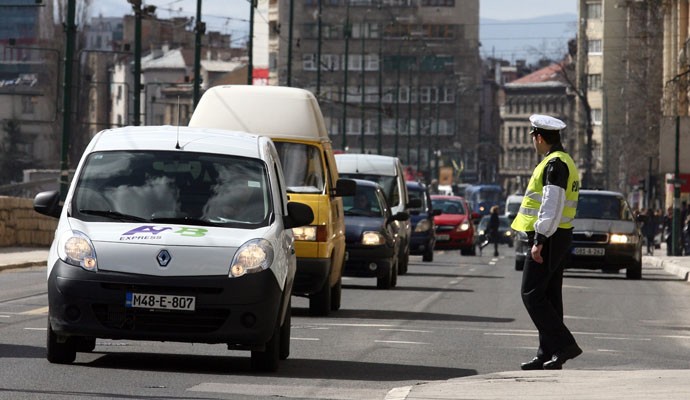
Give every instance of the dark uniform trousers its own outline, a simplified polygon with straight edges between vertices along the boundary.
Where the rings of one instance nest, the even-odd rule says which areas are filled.
[[[531,253],[527,255],[524,266],[521,289],[522,300],[531,318],[539,332],[539,348],[536,356],[545,360],[549,359],[558,351],[567,346],[575,343],[575,339],[563,322],[563,309],[562,292],[563,270],[562,263],[572,241],[572,229],[559,229],[544,243],[541,254],[544,262],[540,264],[532,260]],[[529,231],[530,243],[534,233]]]

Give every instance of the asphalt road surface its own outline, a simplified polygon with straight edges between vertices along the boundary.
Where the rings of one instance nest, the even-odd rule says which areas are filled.
[[[309,317],[307,299],[293,298],[291,357],[282,363],[278,372],[271,374],[255,373],[250,369],[249,352],[231,351],[220,345],[98,340],[94,353],[79,353],[74,365],[53,365],[45,360],[47,302],[45,267],[0,272],[0,399],[274,399],[383,399],[390,389],[422,382],[519,369],[519,364],[534,356],[538,338],[519,296],[521,272],[515,271],[512,249],[501,245],[501,256],[460,256],[458,251],[436,252],[434,263],[423,263],[420,257],[412,257],[408,274],[399,278],[395,290],[377,290],[374,278],[345,278],[341,310],[326,318]],[[647,369],[686,369],[690,358],[690,286],[660,269],[645,268],[642,281],[625,280],[624,272],[609,275],[598,271],[567,271],[564,283],[565,319],[585,353],[564,368],[614,370]]]

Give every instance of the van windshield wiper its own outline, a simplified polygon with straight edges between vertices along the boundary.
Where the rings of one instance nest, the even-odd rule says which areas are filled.
[[[79,209],[79,212],[83,214],[102,216],[121,221],[147,222],[149,222],[148,219],[132,215],[124,214],[116,211],[108,210],[97,210],[83,209]]]
[[[186,224],[208,226],[220,226],[222,225],[209,221],[191,217],[157,217],[150,220],[152,222],[166,223],[181,224]]]

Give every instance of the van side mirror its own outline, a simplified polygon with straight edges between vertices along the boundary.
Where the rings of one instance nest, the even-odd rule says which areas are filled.
[[[410,215],[406,212],[399,212],[389,217],[387,222],[389,223],[393,221],[405,221],[409,219],[410,217]]]
[[[44,192],[41,192],[36,195],[33,202],[33,207],[35,211],[41,214],[55,218],[59,218],[62,211],[62,207],[59,203],[60,199],[59,191],[48,191]]]
[[[337,197],[342,196],[353,196],[356,191],[356,184],[353,180],[349,179],[341,178],[343,179],[338,179],[336,183],[336,187],[332,194],[332,195]]]
[[[421,199],[417,198],[413,198],[415,199],[410,199],[406,206],[406,208],[410,209],[411,208],[421,208],[422,204]]]
[[[284,228],[287,229],[308,225],[313,222],[314,216],[311,207],[303,203],[295,202],[288,202],[287,207],[288,211],[287,215],[283,217]]]

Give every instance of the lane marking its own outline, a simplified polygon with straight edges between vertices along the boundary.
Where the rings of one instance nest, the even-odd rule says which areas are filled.
[[[423,342],[405,341],[382,340],[381,340],[374,340],[375,343],[381,343],[400,344],[414,344],[425,345],[429,345],[430,343]]]
[[[328,400],[350,400],[373,399],[381,399],[385,397],[389,389],[370,389],[316,386],[298,385],[266,385],[239,383],[235,384],[231,383],[227,383],[206,382],[188,388],[187,391],[194,392],[222,393],[230,395],[258,396],[265,397],[295,398]],[[231,398],[231,396],[226,396],[226,398]]]
[[[533,337],[538,336],[538,334],[520,333],[510,333],[490,332],[484,332],[484,335],[495,336],[516,336]]]
[[[310,341],[319,341],[322,339],[316,338],[306,338],[294,337],[289,338],[292,340]]]
[[[11,318],[11,316],[9,315],[0,315],[0,318]]]
[[[491,261],[487,264],[492,265],[496,265],[496,262],[495,261]]]
[[[599,352],[614,353],[620,353],[622,352],[617,350],[603,349],[598,349],[595,351]]]
[[[583,289],[587,290],[588,289],[592,289],[589,287],[580,286],[570,285],[565,285],[561,286],[564,288],[577,289]]]
[[[325,324],[321,324],[321,325],[330,326],[353,327],[377,327],[384,328],[388,327],[390,328],[395,327],[395,325],[387,324],[357,324],[337,323],[329,323]]]
[[[454,281],[450,281],[449,284],[454,285],[459,283],[459,281],[457,280],[452,280]]]
[[[24,330],[37,331],[47,331],[47,328],[43,327],[44,328],[39,328],[25,327]]]
[[[651,341],[651,338],[640,338],[622,337],[595,337],[595,339],[608,340],[624,340],[643,341]]]
[[[388,328],[381,328],[380,331],[392,331],[403,332],[422,333],[433,333],[433,331],[423,330],[404,329]]]
[[[20,313],[20,315],[43,315],[48,313],[49,308],[50,307],[46,306],[44,307],[43,307],[35,309]]]

